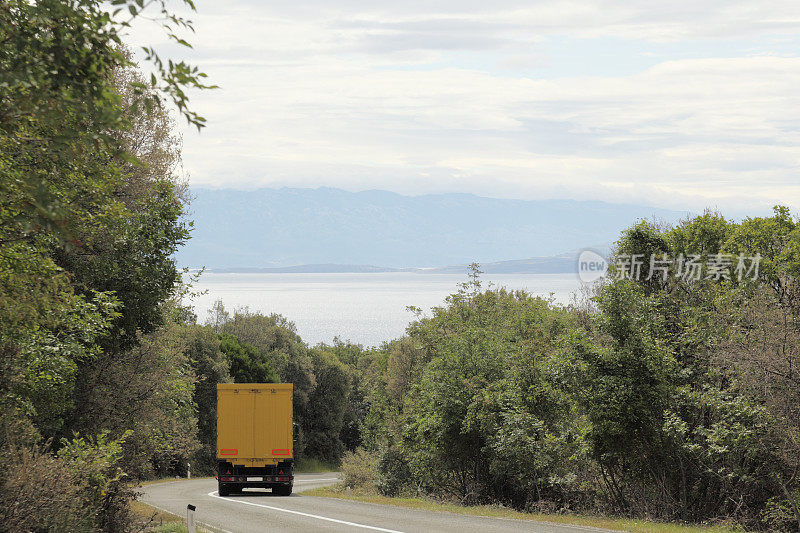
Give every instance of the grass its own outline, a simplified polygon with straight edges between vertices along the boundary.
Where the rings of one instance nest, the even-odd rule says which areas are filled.
[[[342,491],[339,486],[320,488],[304,491],[304,495],[329,497],[373,503],[392,505],[415,509],[499,518],[542,521],[553,523],[578,525],[638,533],[728,533],[741,530],[718,526],[696,526],[631,519],[584,515],[574,515],[526,513],[499,506],[482,505],[478,506],[464,506],[453,503],[441,502],[423,498],[394,498],[373,494],[352,492],[348,494]]]
[[[147,527],[145,531],[157,533],[188,533],[188,529],[186,524],[184,518],[169,512],[161,510],[139,501],[131,501],[130,506],[132,514],[139,518],[142,525]],[[197,528],[198,533],[213,533],[213,530],[202,527],[198,523]]]
[[[188,527],[182,523],[174,522],[170,522],[157,527],[154,531],[158,533],[188,533]]]
[[[188,531],[182,518],[174,514],[158,509],[139,501],[131,501],[130,506],[131,513],[139,518],[142,524],[148,524],[152,527],[151,531],[165,532],[180,531]]]
[[[314,458],[308,458],[297,462],[294,469],[295,473],[311,473],[332,472],[337,470],[337,467],[329,463],[324,462]]]

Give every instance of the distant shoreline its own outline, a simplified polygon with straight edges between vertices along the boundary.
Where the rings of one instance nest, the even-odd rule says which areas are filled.
[[[438,274],[467,273],[468,265],[464,264],[439,267],[385,267],[370,265],[325,264],[307,264],[282,267],[244,267],[206,268],[205,272],[222,274],[241,273],[281,274],[294,273],[304,274],[315,273],[397,273],[404,272],[424,274]],[[480,265],[481,271],[487,274],[562,274],[577,273],[576,258],[572,257],[560,256],[556,257],[536,258],[488,263]],[[188,270],[196,272],[198,268],[191,268]]]

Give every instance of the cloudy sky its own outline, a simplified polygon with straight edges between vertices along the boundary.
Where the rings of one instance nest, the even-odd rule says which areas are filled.
[[[497,1],[454,0],[396,1],[308,0],[303,2],[198,0],[192,51],[174,49],[152,28],[137,26],[129,42],[158,44],[164,55],[190,59],[222,87],[193,96],[193,105],[210,123],[200,134],[185,130],[184,163],[193,185],[231,188],[335,186],[350,190],[385,189],[407,194],[459,191],[497,197],[595,199],[699,210],[708,207],[739,212],[761,212],[778,202],[800,209],[800,1],[691,0],[610,2],[599,0]]]

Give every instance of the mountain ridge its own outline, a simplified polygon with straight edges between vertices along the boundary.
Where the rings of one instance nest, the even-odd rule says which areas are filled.
[[[269,188],[250,190],[193,188],[195,198],[189,210],[195,224],[192,239],[176,256],[180,266],[234,269],[295,268],[299,265],[343,265],[389,269],[438,267],[469,264],[474,261],[484,264],[547,258],[600,243],[606,246],[618,238],[619,232],[641,218],[656,218],[674,222],[688,213],[637,205],[575,200],[528,200],[488,198],[466,193],[445,193],[411,196],[380,190],[352,192],[333,188]]]

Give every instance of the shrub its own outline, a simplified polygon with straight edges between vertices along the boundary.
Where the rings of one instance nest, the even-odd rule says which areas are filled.
[[[118,465],[122,455],[121,440],[108,441],[103,434],[93,442],[80,438],[65,442],[57,456],[41,446],[7,443],[0,458],[0,530],[11,532],[63,531],[78,532],[101,531],[112,533],[127,531],[131,523],[129,504],[135,495]]]
[[[125,531],[131,520],[129,505],[135,494],[119,464],[123,456],[123,441],[131,435],[127,431],[119,440],[108,440],[105,434],[98,435],[93,443],[81,437],[62,442],[63,446],[58,455],[59,459],[64,462],[64,466],[70,473],[80,491],[81,498],[86,508],[91,510],[93,523],[96,528],[108,533]]]
[[[377,466],[378,474],[376,484],[378,489],[382,494],[393,497],[400,494],[409,487],[412,479],[412,474],[407,461],[398,448],[394,447],[388,447],[381,452]]]
[[[775,497],[769,500],[763,515],[764,522],[769,525],[769,529],[775,531],[800,531],[800,491],[796,490],[789,494],[787,490],[785,498]]]
[[[34,531],[92,531],[91,509],[85,506],[80,483],[65,466],[64,461],[37,447],[12,447],[4,450],[3,458],[0,462],[0,521],[3,525],[3,530],[12,533]]]
[[[349,451],[345,452],[342,460],[341,471],[344,477],[343,486],[357,491],[366,492],[376,492],[376,487],[375,483],[377,476],[377,459],[375,455],[361,448],[353,452]]]

